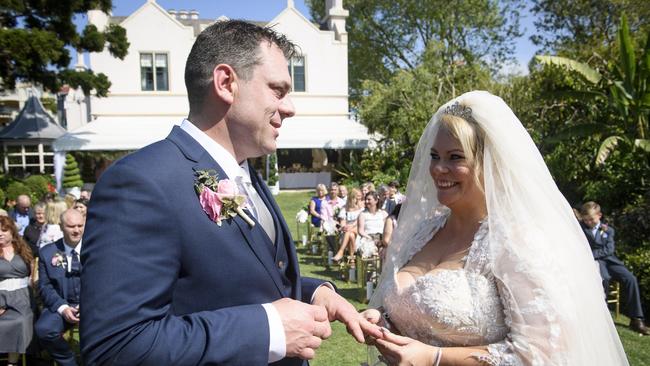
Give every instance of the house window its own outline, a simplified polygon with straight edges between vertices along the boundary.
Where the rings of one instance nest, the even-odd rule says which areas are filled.
[[[306,91],[305,74],[305,68],[304,57],[293,57],[289,63],[289,73],[292,79],[292,90],[296,92],[302,92]]]
[[[141,53],[140,56],[141,82],[141,89],[144,91],[169,91],[168,74],[168,63],[167,54],[163,53]]]
[[[53,173],[53,153],[50,147],[42,144],[34,145],[8,145],[4,144],[4,162],[5,172],[16,173],[15,172],[36,174]]]

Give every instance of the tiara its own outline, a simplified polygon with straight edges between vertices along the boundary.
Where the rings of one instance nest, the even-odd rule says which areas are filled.
[[[466,121],[470,121],[474,122],[475,121],[472,115],[472,108],[462,105],[457,101],[451,105],[447,106],[444,110],[443,114],[453,115],[465,119]]]

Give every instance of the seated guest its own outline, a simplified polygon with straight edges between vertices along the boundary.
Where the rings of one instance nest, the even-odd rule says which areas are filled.
[[[349,255],[353,257],[355,249],[355,242],[357,234],[357,220],[359,215],[363,209],[363,204],[362,195],[359,189],[353,188],[346,202],[346,206],[340,211],[338,217],[340,221],[340,230],[344,233],[340,248],[332,260],[339,261],[343,258],[346,248],[349,248]]]
[[[384,184],[380,184],[377,190],[378,198],[378,202],[377,207],[387,213],[390,213],[394,207],[394,201],[392,207],[389,199],[390,191],[388,186]]]
[[[375,191],[375,187],[373,183],[371,182],[366,182],[362,184],[361,187],[362,196],[365,198],[368,192]]]
[[[30,295],[28,287],[33,257],[28,245],[19,236],[15,223],[8,217],[0,217],[0,353],[8,354],[8,365],[17,365],[19,354],[24,353],[32,338],[33,315],[30,303]]]
[[[397,226],[398,219],[402,204],[398,203],[392,211],[392,212],[386,219],[384,223],[383,236],[382,235],[381,247],[379,251],[379,254],[382,259],[384,259],[387,247],[388,247],[392,239],[392,235]]]
[[[82,247],[81,241],[85,225],[85,219],[79,211],[72,209],[68,209],[61,216],[61,225],[63,233],[63,238],[40,249],[39,275],[39,287],[45,308],[36,323],[35,330],[38,338],[43,346],[50,354],[55,361],[61,365],[76,365],[75,355],[69,345],[62,337],[63,332],[79,323],[79,304],[81,284],[80,279],[81,264],[79,258]]]
[[[45,245],[56,241],[62,238],[63,234],[61,230],[60,219],[62,213],[68,209],[67,203],[59,198],[54,201],[46,204],[45,215],[46,224],[44,226],[38,242],[39,249]]]
[[[311,217],[311,223],[315,228],[320,228],[322,219],[321,210],[323,202],[327,193],[327,189],[325,185],[321,183],[316,186],[316,195],[310,199],[309,206],[309,213]]]
[[[365,197],[365,210],[361,212],[357,220],[358,229],[357,243],[356,247],[364,258],[372,256],[378,253],[378,246],[380,242],[383,231],[384,224],[387,214],[385,211],[378,208],[378,202],[379,200],[377,192],[371,191]]]
[[[339,198],[340,198],[342,202],[342,206],[345,206],[346,202],[347,204],[348,196],[348,190],[346,186],[341,184],[340,186],[339,184]]]
[[[389,189],[389,198],[397,204],[403,203],[406,197],[400,192],[399,191],[399,183],[397,180],[393,180],[395,181],[391,181],[388,185]],[[390,213],[393,211],[387,211]]]
[[[601,222],[602,213],[600,207],[596,202],[591,201],[584,204],[580,211],[582,220],[581,224],[590,246],[595,260],[598,262],[604,288],[607,293],[610,279],[617,280],[621,285],[622,297],[624,301],[624,313],[631,319],[629,325],[632,330],[645,335],[650,335],[650,328],[646,327],[643,320],[644,316],[640,299],[640,291],[636,277],[625,267],[623,262],[616,257],[614,240],[615,234],[614,229]]]
[[[13,219],[16,224],[18,229],[19,235],[23,235],[25,229],[30,223],[33,219],[33,213],[31,209],[31,200],[29,196],[24,194],[18,196],[14,209],[8,213],[9,217]]]
[[[74,209],[79,211],[83,215],[84,219],[86,216],[88,205],[88,199],[81,198],[77,200],[76,200],[73,206]]]
[[[45,216],[45,212],[46,204],[41,202],[35,205],[33,209],[34,215],[34,220],[27,227],[23,235],[23,238],[31,248],[33,254],[37,257],[39,248],[38,243],[41,233],[46,222]]]
[[[339,198],[339,185],[335,182],[331,182],[330,185],[329,193],[325,198],[321,207],[321,218],[322,222],[321,225],[326,234],[326,240],[329,249],[333,254],[336,250],[335,246],[336,244],[336,234],[338,230],[337,225],[337,215],[345,203]]]

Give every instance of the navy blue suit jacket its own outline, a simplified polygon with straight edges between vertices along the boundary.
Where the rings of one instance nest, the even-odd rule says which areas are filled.
[[[614,230],[610,225],[604,233],[599,231],[595,237],[592,233],[591,229],[582,224],[583,230],[586,236],[592,252],[594,259],[601,260],[623,265],[623,262],[615,256],[615,242],[614,240],[615,234]]]
[[[66,264],[54,266],[52,263],[52,259],[58,251],[65,260],[65,245],[62,238],[57,241],[43,246],[39,251],[39,290],[45,306],[55,314],[60,306],[68,303],[66,299],[67,297],[68,286],[67,285],[68,277],[66,276],[67,270]]]
[[[204,149],[179,127],[175,127],[166,139],[146,147],[116,162],[104,173],[94,189],[88,213],[82,257],[81,343],[85,364],[150,365],[266,365],[268,360],[269,332],[267,316],[261,304],[288,297],[308,302],[315,290],[323,281],[300,277],[295,249],[287,226],[268,189],[258,176],[251,170],[253,183],[274,218],[278,238],[274,246],[259,224],[251,228],[240,216],[222,222],[221,227],[210,220],[201,207],[194,187],[196,170],[215,169],[220,180],[228,177]],[[282,365],[303,365],[303,360],[286,358],[276,363]]]

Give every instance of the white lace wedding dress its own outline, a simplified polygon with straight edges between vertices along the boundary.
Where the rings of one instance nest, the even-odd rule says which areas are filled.
[[[489,365],[519,365],[523,363],[511,349],[508,338],[510,315],[503,305],[503,298],[499,291],[499,283],[491,273],[488,242],[488,224],[486,219],[481,225],[475,235],[468,253],[463,259],[463,267],[455,270],[446,269],[438,270],[420,277],[412,284],[401,289],[394,276],[385,276],[386,285],[383,306],[393,325],[404,335],[434,346],[450,347],[457,346],[487,346],[490,356],[480,356],[478,353],[474,356]],[[395,273],[416,255],[444,224],[448,216],[448,212],[443,212],[427,222],[422,223],[421,229],[403,251],[395,265]],[[537,313],[542,315],[546,310],[542,303],[531,303],[529,307],[521,310],[529,314]]]

